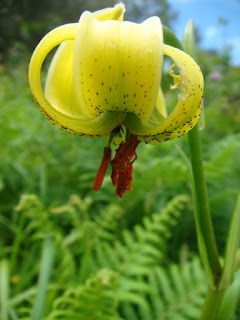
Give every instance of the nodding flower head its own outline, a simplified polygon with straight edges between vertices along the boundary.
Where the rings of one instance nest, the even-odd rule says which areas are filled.
[[[132,165],[136,158],[136,147],[140,141],[152,144],[173,139],[189,132],[198,121],[200,116],[203,87],[203,78],[199,67],[190,56],[178,49],[164,44],[161,21],[158,17],[152,17],[139,24],[122,20],[126,8],[121,2],[114,7],[101,10],[92,13],[87,11],[83,12],[78,23],[66,24],[52,30],[40,41],[31,58],[29,69],[29,81],[34,100],[44,115],[54,124],[62,129],[74,134],[91,138],[107,137],[107,145],[104,149],[103,159],[93,185],[95,191],[101,187],[108,163],[112,166],[112,181],[116,188],[117,193],[121,198],[127,190],[132,190]],[[172,112],[168,115],[161,87],[163,60],[164,55],[168,56],[174,61],[168,72],[174,80],[173,89],[180,86],[180,92],[177,104]],[[50,51],[59,45],[48,70],[44,93],[41,84],[40,75],[43,62]],[[111,144],[119,145],[114,158],[111,158]]]

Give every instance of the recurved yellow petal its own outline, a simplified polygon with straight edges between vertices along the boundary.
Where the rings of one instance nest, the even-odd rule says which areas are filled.
[[[86,116],[80,117],[67,115],[66,112],[59,111],[50,103],[44,95],[41,84],[40,76],[43,60],[44,62],[46,56],[54,47],[67,40],[74,40],[75,38],[77,28],[77,24],[67,24],[69,25],[64,25],[53,30],[45,36],[36,48],[32,56],[29,67],[29,81],[31,90],[34,98],[37,104],[43,113],[50,121],[58,126],[62,129],[75,134],[88,136],[91,137],[99,137],[104,135],[119,125],[125,117],[125,113],[115,112],[111,113],[107,112],[94,119],[90,119]],[[66,95],[64,99],[68,96]]]
[[[138,135],[140,139],[147,143],[156,143],[160,141],[166,141],[182,135],[191,130],[198,121],[201,113],[201,103],[203,91],[203,77],[199,67],[189,55],[178,49],[165,45],[164,46],[164,53],[172,58],[175,63],[180,75],[181,80],[173,74],[175,80],[175,84],[179,84],[181,87],[181,91],[177,105],[170,115],[166,118],[162,117],[162,118],[157,125],[151,122],[150,122],[145,125],[138,124],[134,121],[133,116],[129,116],[125,121],[130,131],[134,134]]]
[[[109,20],[113,20],[122,21],[124,16],[125,11],[125,7],[123,3],[119,3],[112,8],[108,8],[96,11],[92,14],[100,21]]]
[[[165,100],[164,95],[162,91],[161,87],[160,87],[157,98],[156,103],[156,107],[157,109],[160,113],[162,115],[165,117],[167,117],[167,109]]]
[[[90,117],[96,117],[106,110],[111,111],[119,111],[136,114],[139,119],[144,123],[148,121],[156,103],[162,71],[163,48],[161,23],[158,17],[153,17],[139,24],[109,20],[107,21],[98,21],[92,13],[88,12],[84,12],[80,19],[74,47],[74,82],[80,104],[83,108],[84,112]]]
[[[84,116],[83,112],[81,111],[81,107],[77,100],[76,93],[73,82],[73,56],[74,40],[65,41],[60,45],[55,54],[49,67],[45,85],[45,96],[51,105],[57,110],[69,116]]]

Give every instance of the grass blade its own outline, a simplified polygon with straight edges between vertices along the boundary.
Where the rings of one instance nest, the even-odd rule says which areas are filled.
[[[38,286],[38,290],[35,302],[33,307],[32,314],[30,319],[33,320],[41,320],[43,317],[45,300],[46,296],[47,289],[53,262],[54,251],[52,237],[48,236],[45,240],[42,251],[40,270],[39,282]]]
[[[1,320],[8,320],[8,307],[9,289],[9,277],[8,264],[7,260],[2,260],[0,263],[0,315]]]

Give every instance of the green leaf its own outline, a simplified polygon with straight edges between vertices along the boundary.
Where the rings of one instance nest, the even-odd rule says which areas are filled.
[[[240,283],[240,271],[238,271],[235,278],[234,282],[232,284],[227,290],[224,296],[218,315],[218,320],[226,320],[233,319],[230,317],[232,317],[237,306],[240,296],[240,289],[239,291]]]
[[[228,234],[226,247],[225,249],[225,253],[224,266],[220,283],[220,289],[223,289],[228,287],[231,283],[234,277],[234,276],[236,269],[237,253],[240,237],[240,193],[239,193],[235,209],[232,217],[230,226]]]
[[[8,269],[9,269],[7,260],[2,260],[0,263],[0,310],[1,320],[8,320],[8,308],[9,290],[9,274]]]
[[[45,239],[42,251],[40,270],[39,283],[38,290],[35,302],[33,307],[32,314],[30,319],[33,320],[41,320],[43,317],[45,300],[51,271],[52,269],[54,252],[53,243],[51,236],[49,236]]]
[[[196,60],[195,45],[194,27],[194,23],[192,19],[191,19],[188,23],[185,29],[182,44],[183,42],[183,47],[185,52],[192,56],[194,60]]]
[[[163,35],[164,43],[173,47],[178,48],[178,49],[183,50],[183,47],[181,43],[175,34],[167,27],[163,25]]]

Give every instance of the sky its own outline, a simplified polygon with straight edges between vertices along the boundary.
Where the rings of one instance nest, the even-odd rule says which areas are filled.
[[[172,8],[179,12],[175,25],[173,24],[172,28],[179,38],[182,39],[185,27],[188,21],[193,18],[195,26],[199,29],[201,40],[200,44],[202,48],[211,49],[215,49],[222,53],[225,47],[226,50],[226,46],[231,46],[231,60],[234,65],[240,65],[240,0],[169,0]],[[227,21],[226,25],[221,25],[219,22],[219,17],[223,18]]]

